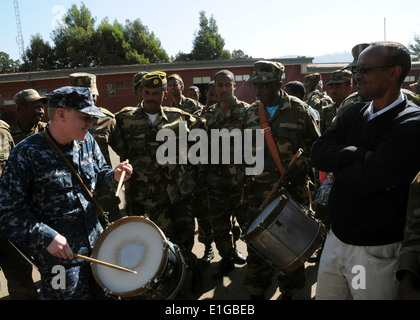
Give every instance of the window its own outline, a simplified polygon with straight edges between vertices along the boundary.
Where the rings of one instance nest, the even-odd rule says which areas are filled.
[[[235,80],[236,82],[247,81],[250,77],[250,75],[235,75]]]
[[[209,84],[207,83],[211,82],[211,77],[209,76],[205,76],[203,77],[193,77],[193,83],[196,84]]]
[[[408,76],[405,78],[405,82],[415,82],[415,76]]]
[[[107,94],[110,97],[115,97],[117,96],[116,83],[112,82],[113,83],[108,83],[106,84]]]

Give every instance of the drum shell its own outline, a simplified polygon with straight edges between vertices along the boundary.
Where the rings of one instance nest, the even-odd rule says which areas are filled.
[[[110,234],[126,224],[131,224],[138,223],[145,224],[153,228],[160,236],[162,243],[159,247],[161,251],[161,257],[159,265],[155,271],[153,276],[146,283],[139,285],[135,290],[121,291],[111,290],[105,283],[103,278],[98,271],[98,265],[94,264],[91,265],[92,273],[96,281],[108,296],[115,297],[120,297],[126,299],[130,298],[151,300],[160,299],[173,299],[179,291],[185,279],[185,263],[181,253],[177,246],[168,241],[162,231],[151,221],[143,217],[126,217],[115,222],[106,229],[100,236],[96,244],[92,253],[92,257],[96,259],[103,244]]]
[[[319,247],[324,242],[326,235],[326,231],[324,226],[306,213],[303,207],[296,202],[288,194],[284,194],[269,203],[259,216],[265,217],[261,222],[255,225],[258,218],[254,219],[244,231],[242,239],[264,259],[278,272],[282,274],[287,274],[292,272],[304,264]],[[274,207],[272,211],[267,215],[266,211],[272,207]]]

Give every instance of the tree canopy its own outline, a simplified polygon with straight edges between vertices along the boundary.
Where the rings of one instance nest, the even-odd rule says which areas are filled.
[[[169,58],[160,41],[139,19],[133,21],[127,20],[122,24],[116,20],[111,23],[107,17],[97,24],[97,20],[83,2],[78,8],[74,3],[67,11],[58,27],[51,32],[50,41],[45,41],[39,33],[31,36],[30,45],[26,48],[22,61],[10,59],[8,53],[0,52],[0,72],[7,73],[22,71],[38,71],[68,68],[95,67],[114,65],[161,63],[172,61],[187,61],[237,59],[244,59],[251,58],[241,50],[235,50],[231,53],[224,48],[226,42],[219,33],[217,23],[212,15],[209,20],[203,10],[199,14],[199,29],[195,34],[192,51],[188,53],[179,52],[175,58]]]

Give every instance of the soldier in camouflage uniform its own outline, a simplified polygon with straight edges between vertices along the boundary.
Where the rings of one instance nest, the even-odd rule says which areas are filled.
[[[99,146],[105,158],[108,165],[111,165],[111,160],[109,152],[109,136],[114,129],[116,123],[114,114],[104,108],[99,108],[105,116],[100,118],[94,118],[92,126],[89,129],[89,131],[95,139]],[[96,197],[103,210],[108,214],[107,218],[110,222],[114,222],[122,218],[119,207],[120,200],[114,193],[109,190],[98,190]],[[99,92],[97,88],[95,75],[87,73],[74,73],[69,76],[69,82],[71,86],[90,88],[94,99],[95,105],[96,107],[99,96]],[[107,223],[102,215],[99,216],[101,224],[105,227]]]
[[[349,70],[343,69],[335,71],[331,74],[331,78],[327,85],[330,87],[330,95],[334,103],[323,107],[320,113],[321,122],[320,124],[321,134],[329,127],[333,124],[333,120],[337,115],[337,111],[340,106],[344,100],[348,97],[351,92],[353,88],[353,74]]]
[[[177,108],[162,107],[163,100],[167,95],[167,85],[166,74],[162,72],[152,72],[143,77],[142,82],[144,101],[136,108],[127,108],[116,114],[116,129],[111,136],[111,145],[120,157],[129,159],[134,168],[134,174],[131,181],[126,186],[127,214],[137,216],[142,215],[146,216],[158,226],[171,241],[179,246],[190,270],[193,270],[193,286],[200,284],[197,277],[203,275],[197,272],[197,259],[193,252],[195,224],[191,212],[187,210],[187,205],[196,186],[195,180],[189,165],[180,164],[178,160],[175,164],[161,164],[158,160],[158,150],[164,144],[156,139],[159,132],[164,129],[170,129],[176,136],[176,145],[178,151],[179,135],[179,127],[181,123],[187,124],[187,131],[196,126],[204,126],[203,120]]]
[[[168,84],[168,89],[169,93],[172,98],[172,101],[170,107],[175,107],[179,108],[184,111],[191,114],[200,116],[202,112],[203,107],[200,102],[186,97],[183,94],[184,87],[184,83],[181,77],[177,74],[172,74],[167,78]]]
[[[261,126],[259,114],[259,106],[261,102],[265,108],[269,125],[278,149],[283,167],[287,168],[292,159],[300,148],[304,150],[303,154],[296,160],[291,169],[284,184],[286,189],[296,201],[308,207],[310,200],[308,181],[308,173],[310,168],[311,150],[312,143],[321,135],[313,117],[309,112],[307,105],[297,98],[287,95],[281,88],[281,79],[285,67],[278,62],[260,61],[255,64],[253,76],[248,80],[254,84],[255,94],[258,100],[247,109],[244,115],[244,129],[260,130]],[[248,217],[255,216],[265,199],[281,176],[265,142],[264,151],[264,170],[262,174],[248,178],[246,182],[246,194],[249,202]],[[245,281],[245,289],[251,294],[253,299],[264,299],[264,293],[271,283],[274,271],[270,265],[249,247],[247,263],[249,272]],[[278,275],[278,283],[283,298],[290,298],[297,291],[303,288],[305,284],[305,271],[303,266],[292,273],[284,275]]]
[[[239,182],[234,161],[234,147],[232,142],[230,148],[231,164],[222,164],[222,143],[220,143],[219,158],[219,164],[212,164],[206,167],[207,171],[206,185],[208,186],[209,198],[209,212],[216,246],[222,259],[218,267],[212,276],[216,279],[221,278],[234,269],[234,264],[238,263],[242,264],[246,262],[245,258],[241,253],[237,251],[235,243],[239,238],[240,232],[236,232],[236,236],[232,234],[235,218],[242,219],[242,214],[237,208],[242,196],[242,189]],[[205,109],[202,117],[206,119],[209,133],[213,130],[221,130],[226,129],[230,132],[235,129],[243,130],[243,116],[248,104],[237,99],[234,95],[236,85],[233,73],[227,70],[222,70],[215,75],[215,85],[218,98],[218,103]]]
[[[420,232],[419,228],[420,206],[420,172],[412,182],[410,186],[407,208],[407,212],[406,223],[404,231],[404,239],[399,254],[398,267],[397,265],[396,276],[400,283],[400,298],[410,300],[420,300],[420,280],[419,276],[420,262],[419,258],[420,256]]]
[[[102,228],[97,218],[97,210],[92,201],[65,162],[41,132],[28,138],[13,149],[0,181],[0,229],[12,242],[30,253],[39,269],[41,277],[41,299],[88,299],[93,297],[95,288],[99,289],[92,276],[89,263],[78,259],[73,259],[75,252],[89,257]],[[51,120],[46,129],[46,133],[63,152],[84,180],[87,187],[93,194],[96,188],[116,188],[123,171],[127,172],[126,180],[133,173],[130,165],[123,163],[114,170],[107,165],[98,145],[87,129],[92,123],[93,117],[100,117],[104,114],[95,107],[91,91],[86,88],[65,87],[56,90],[48,95],[48,115]],[[57,273],[52,267],[63,266],[65,273]],[[57,276],[66,278],[61,278],[59,287],[55,286]]]
[[[38,293],[32,278],[32,267],[18,252],[9,242],[7,238],[0,232],[0,269],[2,269],[7,281],[9,296],[12,300],[33,300],[38,299]],[[0,120],[0,177],[7,162],[11,151],[14,146],[14,142],[10,132],[10,128],[8,124]]]
[[[27,89],[18,93],[14,96],[14,100],[17,106],[17,110],[19,117],[11,127],[10,130],[14,140],[15,144],[17,144],[26,138],[36,133],[44,131],[47,124],[41,121],[44,115],[44,108],[47,102],[47,98],[39,95],[38,91],[31,89]]]
[[[333,104],[333,100],[323,91],[323,82],[322,77],[319,73],[316,73],[305,76],[304,84],[306,92],[306,100],[307,104],[317,111],[320,115],[322,108],[329,106],[327,105]],[[322,121],[322,119],[319,120]]]

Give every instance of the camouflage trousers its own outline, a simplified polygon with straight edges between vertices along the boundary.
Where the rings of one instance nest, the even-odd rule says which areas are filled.
[[[234,256],[235,252],[235,242],[240,238],[240,230],[235,227],[236,219],[240,224],[244,222],[244,213],[245,213],[240,205],[241,197],[241,192],[236,192],[232,193],[232,190],[209,188],[209,213],[214,236],[214,240],[219,253],[222,258],[230,258]]]
[[[101,300],[106,299],[104,293],[96,282],[92,274],[90,264],[86,262],[81,262],[83,263],[69,265],[65,266],[65,282],[63,288],[54,288],[53,283],[61,284],[54,278],[58,275],[52,272],[53,266],[44,266],[39,269],[41,276],[41,287],[40,294],[42,300]]]
[[[35,300],[40,299],[32,277],[32,272],[33,268],[31,264],[25,260],[17,250],[10,244],[5,236],[0,235],[0,266],[7,280],[7,283],[9,295],[12,300]]]
[[[197,257],[192,251],[194,245],[195,227],[195,222],[190,210],[188,210],[188,205],[191,201],[190,197],[173,204],[171,204],[169,200],[157,200],[152,207],[148,201],[148,204],[133,204],[129,207],[127,209],[128,214],[137,216],[142,215],[148,218],[156,224],[170,241],[178,246],[179,246],[186,263],[190,270],[194,268],[197,262]]]
[[[210,219],[209,212],[209,208],[208,189],[204,188],[194,193],[188,205],[188,209],[191,213],[191,215],[197,219],[198,231],[198,241],[206,245],[211,245],[214,240],[213,232]]]

